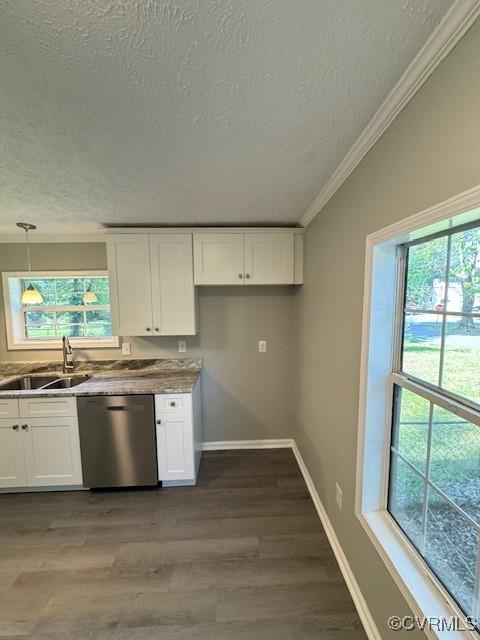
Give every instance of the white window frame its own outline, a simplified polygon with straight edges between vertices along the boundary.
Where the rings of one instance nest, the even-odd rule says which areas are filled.
[[[98,276],[103,277],[108,277],[108,272],[104,270],[77,271],[46,271],[24,272],[3,272],[2,278],[4,305],[8,350],[31,350],[58,349],[62,347],[62,340],[57,338],[51,339],[26,339],[23,312],[20,302],[21,296],[21,280],[27,278],[35,279],[45,277],[59,278],[64,277],[74,277],[85,278]],[[115,348],[119,346],[119,340],[118,335],[98,338],[84,337],[69,339],[73,348]]]
[[[392,376],[398,356],[396,339],[402,318],[399,307],[403,273],[398,246],[417,239],[480,219],[480,185],[450,199],[372,234],[366,238],[366,252],[361,356],[355,507],[356,515],[415,615],[448,619],[454,616],[465,621],[465,615],[410,543],[387,510],[392,408]],[[476,631],[440,631],[426,626],[425,632],[429,638],[480,638]],[[400,614],[392,610],[391,615]],[[457,403],[452,400],[450,407]]]

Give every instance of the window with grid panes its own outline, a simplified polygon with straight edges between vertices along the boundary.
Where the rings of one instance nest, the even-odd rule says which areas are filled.
[[[61,343],[61,339],[64,335],[72,339],[72,344],[92,346],[115,346],[119,341],[112,333],[109,284],[107,272],[80,272],[16,274],[12,273],[4,273],[4,296],[9,348],[51,348]],[[22,304],[22,294],[31,284],[41,295],[41,302],[34,304]]]
[[[388,511],[445,588],[468,616],[480,619],[480,224],[457,229],[401,247],[404,271],[400,330],[397,340],[396,370],[393,374],[393,413],[388,500]]]

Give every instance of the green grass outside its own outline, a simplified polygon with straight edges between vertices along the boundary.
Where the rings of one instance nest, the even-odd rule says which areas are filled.
[[[28,327],[28,339],[44,339],[61,337],[65,334],[69,337],[107,337],[112,335],[111,325],[107,324],[100,324],[96,325],[91,323],[87,325],[87,331],[86,335],[74,335],[73,328],[68,326],[63,329],[56,330],[55,326],[49,327]],[[80,329],[83,330],[83,325],[80,325]]]
[[[475,518],[480,517],[480,494],[478,490],[480,479],[480,427],[462,420],[457,416],[438,407],[434,407],[430,475],[433,481]],[[426,471],[428,433],[429,403],[424,399],[404,389],[402,393],[402,397],[398,443],[399,450],[422,472]],[[445,386],[449,385],[452,391],[476,401],[480,398],[480,351],[461,348],[450,348],[445,355]],[[404,370],[434,383],[438,378],[439,354],[438,343],[425,341],[415,341],[407,339],[405,343]],[[409,481],[403,471],[397,478],[398,483],[408,489]]]

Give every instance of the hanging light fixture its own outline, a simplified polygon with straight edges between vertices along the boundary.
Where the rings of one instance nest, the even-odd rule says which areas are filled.
[[[97,297],[95,293],[91,291],[91,284],[89,284],[87,289],[83,297],[83,301],[85,304],[97,302]]]
[[[41,304],[43,301],[41,294],[35,289],[31,282],[30,282],[28,287],[23,291],[21,300],[22,304],[28,305],[29,304]],[[27,255],[28,271],[31,275],[30,248],[28,235],[28,231],[36,229],[36,226],[32,224],[18,222],[17,226],[25,231],[26,235],[26,247]]]

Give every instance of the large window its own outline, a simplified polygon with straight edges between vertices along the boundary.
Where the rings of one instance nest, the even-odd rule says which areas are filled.
[[[403,260],[401,328],[398,332],[395,369],[393,376],[393,422],[391,444],[388,510],[412,544],[467,616],[480,618],[480,224],[454,230],[400,247]]]
[[[108,275],[104,272],[69,272],[67,273],[4,274],[4,292],[9,348],[48,348],[57,347],[64,335],[69,337],[75,346],[113,346],[119,342],[112,334]],[[41,302],[34,304],[22,304],[22,294],[30,285],[41,294]]]

